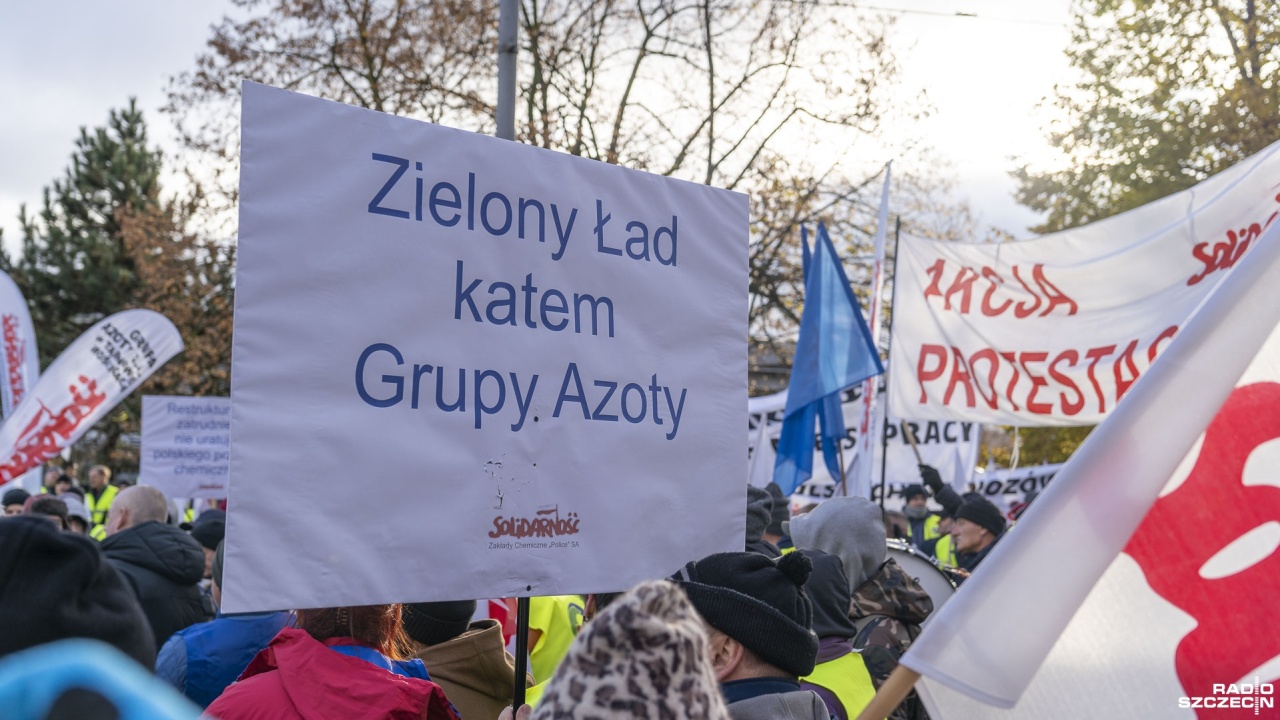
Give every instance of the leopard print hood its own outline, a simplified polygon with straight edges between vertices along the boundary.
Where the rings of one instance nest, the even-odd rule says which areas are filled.
[[[729,716],[711,665],[707,635],[702,622],[682,590],[669,581],[652,581],[643,583],[623,595],[582,628],[548,686],[533,715],[533,720],[614,717],[649,718],[667,720],[693,719],[728,720]]]

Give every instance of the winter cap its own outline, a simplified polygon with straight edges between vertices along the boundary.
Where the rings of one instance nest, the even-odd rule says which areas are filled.
[[[918,496],[928,498],[928,494],[923,486],[919,484],[909,484],[903,490],[904,501],[910,502],[909,501]]]
[[[974,523],[988,530],[993,536],[998,536],[1005,530],[1006,520],[997,507],[988,500],[979,497],[974,499],[966,500],[958,509],[956,513],[956,519],[964,519]]]
[[[857,633],[857,629],[848,615],[851,602],[849,584],[839,557],[814,549],[796,550],[811,560],[813,569],[805,588],[813,607],[813,631],[820,638],[834,637],[853,638]]]
[[[708,624],[737,641],[765,662],[797,677],[810,674],[814,669],[819,642],[812,630],[812,605],[803,588],[812,570],[810,559],[794,552],[775,560],[755,553],[718,553],[688,564],[672,578],[684,589],[691,602]]]
[[[746,525],[746,543],[750,544],[759,541],[770,521],[772,502],[771,494],[761,487],[748,485],[747,490]]]
[[[403,606],[403,624],[406,634],[415,641],[428,646],[440,644],[459,636],[467,630],[478,605],[475,600],[459,601],[431,602],[407,604]]]
[[[770,482],[765,488],[771,496],[773,501],[771,515],[771,520],[765,531],[770,534],[780,536],[786,535],[782,524],[790,520],[790,503],[776,483]]]
[[[156,655],[155,641],[147,620],[123,577],[102,555],[95,541],[77,534],[61,532],[45,519],[23,516],[0,520],[0,595],[0,617],[5,618],[5,630],[0,635],[0,656],[63,638],[80,637],[102,640],[113,645],[149,669],[154,667]]]
[[[180,523],[181,529],[189,531],[200,524],[217,520],[225,522],[226,514],[224,510],[213,508],[209,508],[200,513],[193,522],[186,522]]]
[[[808,514],[795,517],[789,524],[790,533],[795,547],[817,549],[835,555],[840,558],[852,592],[880,568],[887,555],[886,534],[882,511],[878,505],[865,498],[855,497],[837,497],[825,501]]]
[[[92,526],[91,516],[84,502],[78,496],[68,493],[59,497],[66,505],[68,518],[75,517],[81,519],[88,526]]]
[[[220,519],[207,522],[196,522],[190,531],[190,535],[205,548],[212,551],[216,549],[225,537],[225,522]]]
[[[647,581],[624,594],[582,627],[548,684],[532,716],[533,720],[570,720],[605,717],[662,718],[673,720],[730,720],[710,659],[709,644],[705,628],[686,595],[668,581]],[[770,559],[754,555],[767,563]]]
[[[10,505],[24,505],[31,496],[25,489],[18,487],[10,489],[4,493],[1,505],[6,507]]]

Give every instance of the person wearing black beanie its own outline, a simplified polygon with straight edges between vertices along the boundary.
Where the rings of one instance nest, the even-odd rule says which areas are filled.
[[[4,630],[0,634],[0,657],[22,650],[64,638],[91,638],[110,643],[150,671],[155,662],[156,648],[147,619],[125,580],[111,564],[105,561],[95,541],[77,534],[61,532],[45,518],[22,516],[0,520],[0,600],[0,617],[4,618]]]
[[[688,564],[671,578],[680,586],[709,627],[712,664],[732,717],[738,720],[790,717],[796,720],[827,720],[829,713],[821,698],[813,691],[800,689],[799,678],[814,671],[820,640],[813,631],[813,606],[804,588],[813,568],[809,558],[794,552],[775,560],[753,552],[717,553]]]
[[[1006,527],[1006,520],[997,507],[985,498],[977,497],[965,501],[956,512],[956,517],[951,530],[952,544],[958,557],[960,567],[971,572],[977,567],[1003,535]]]

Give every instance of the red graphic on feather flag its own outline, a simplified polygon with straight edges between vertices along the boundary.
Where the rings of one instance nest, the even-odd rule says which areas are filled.
[[[79,425],[100,406],[108,397],[97,388],[97,381],[81,375],[78,379],[82,387],[68,386],[72,399],[67,405],[55,413],[42,403],[37,414],[20,434],[13,453],[0,467],[0,482],[7,482],[58,454],[72,438]]]
[[[0,380],[6,383],[10,394],[10,408],[16,408],[24,396],[26,384],[24,375],[25,371],[26,343],[19,331],[19,319],[14,314],[5,314],[0,319],[5,362],[7,367],[7,377]]]
[[[1271,555],[1237,573],[1210,580],[1199,575],[1202,566],[1224,548],[1260,525],[1280,519],[1280,486],[1243,484],[1244,467],[1253,449],[1280,436],[1280,383],[1257,383],[1236,388],[1206,430],[1201,451],[1185,483],[1155,503],[1124,550],[1140,564],[1148,583],[1160,596],[1194,617],[1198,625],[1177,645],[1176,670],[1187,696],[1213,696],[1213,686],[1238,682],[1280,653],[1280,634],[1276,633],[1274,613],[1280,593],[1280,551]],[[1237,708],[1198,711],[1204,720],[1255,717],[1254,709]]]

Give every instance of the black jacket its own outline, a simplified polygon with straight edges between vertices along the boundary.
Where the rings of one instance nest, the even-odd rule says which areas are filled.
[[[100,546],[103,554],[123,575],[134,592],[151,626],[157,647],[161,647],[173,633],[193,624],[211,619],[212,611],[197,585],[203,577],[204,555],[199,544],[186,533],[174,526],[153,522],[146,522],[107,537]]]

